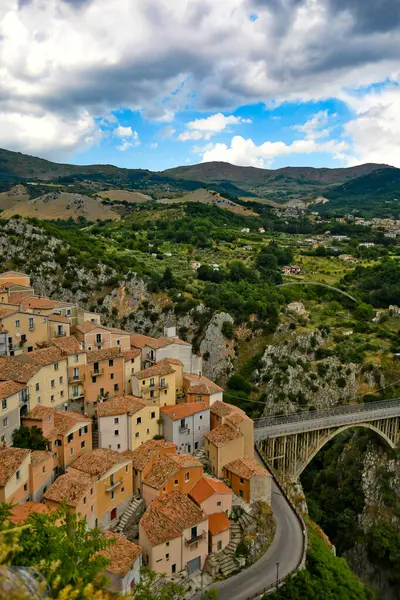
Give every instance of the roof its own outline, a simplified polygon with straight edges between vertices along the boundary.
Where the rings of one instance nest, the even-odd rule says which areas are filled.
[[[215,494],[232,495],[232,491],[221,481],[207,476],[203,476],[192,488],[189,494],[197,504],[200,504]]]
[[[0,382],[0,399],[5,399],[17,393],[23,389],[27,386],[24,384],[13,381],[3,381],[5,382]]]
[[[27,449],[2,447],[0,450],[0,486],[3,487],[6,485],[9,480],[18,469],[22,463],[30,454],[30,450]]]
[[[155,376],[155,375],[162,376],[168,375],[174,373],[175,371],[168,362],[167,359],[163,359],[154,365],[133,375],[138,379],[144,379]]]
[[[90,363],[99,362],[103,360],[107,360],[119,358],[124,358],[119,347],[113,348],[107,348],[99,350],[91,351],[87,352],[87,362]]]
[[[130,395],[116,396],[112,399],[98,404],[97,409],[97,417],[106,417],[116,415],[127,414],[132,415],[138,412],[151,404],[140,398]]]
[[[53,315],[48,315],[48,320],[67,324],[70,324],[70,319],[67,317],[62,315],[52,314]]]
[[[182,340],[179,338],[172,338],[162,337],[156,338],[136,333],[131,333],[131,345],[141,349],[147,346],[153,349],[159,349],[167,346],[173,344],[186,345],[190,346],[191,344]]]
[[[1,273],[0,274],[0,278],[3,278],[8,275],[21,275],[25,277],[30,277],[25,273],[12,270],[8,270],[8,271]]]
[[[41,421],[49,416],[54,414],[54,409],[41,405],[36,405],[32,410],[22,417],[22,419],[26,419],[35,420]]]
[[[99,553],[104,557],[111,561],[106,568],[107,571],[123,578],[128,573],[132,566],[139,557],[142,551],[140,546],[117,534],[110,531],[107,531],[104,535],[105,540],[112,540],[116,543],[111,544]]]
[[[250,420],[251,422],[251,418],[247,416],[245,412],[237,406],[218,400],[218,401],[214,402],[210,407],[211,414],[214,414],[221,417],[231,417],[239,415],[241,419]],[[233,419],[233,423],[238,420],[236,419]]]
[[[229,519],[224,512],[217,512],[219,513],[214,513],[208,516],[208,524],[209,530],[212,536],[214,536],[227,530],[230,528],[230,523]]]
[[[110,327],[104,327],[106,330],[113,334],[120,335],[125,335],[130,336],[130,333],[124,330],[118,328]]]
[[[160,411],[173,420],[179,420],[193,415],[199,412],[209,410],[208,404],[201,402],[193,402],[191,403],[186,403],[178,405],[169,406],[161,407]]]
[[[51,434],[56,434],[61,436],[65,436],[71,429],[79,423],[90,423],[91,419],[82,415],[82,414],[72,411],[54,411],[54,427],[51,431]]]
[[[121,453],[110,449],[99,448],[86,453],[79,457],[73,464],[73,468],[86,473],[92,476],[101,476],[117,464],[125,464],[130,460]]]
[[[25,522],[29,517],[33,513],[41,513],[43,514],[50,513],[52,510],[50,506],[40,502],[27,501],[27,502],[15,506],[11,509],[10,522],[14,524],[20,524]]]
[[[141,356],[141,352],[140,349],[136,348],[135,348],[128,351],[124,351],[123,354],[126,361],[132,360],[133,359],[139,356]]]
[[[160,489],[167,481],[181,470],[193,467],[202,467],[202,463],[195,457],[190,454],[167,454],[160,457],[158,460],[154,462],[149,471],[143,480],[143,483],[155,489]]]
[[[47,341],[44,345],[44,347],[54,346],[54,347],[58,348],[61,352],[67,355],[78,354],[85,352],[81,348],[78,340],[73,336],[64,336],[59,338],[53,338]]]
[[[46,348],[42,348],[29,353],[16,356],[14,360],[22,361],[42,366],[46,366],[52,364],[61,360],[65,359],[60,349],[53,346],[51,346]]]
[[[0,319],[2,319],[12,314],[20,312],[18,307],[15,305],[12,305],[4,304],[0,306]]]
[[[228,425],[224,424],[217,427],[204,435],[205,438],[215,446],[220,447],[240,437],[243,437],[241,432],[233,429]]]
[[[160,453],[163,449],[176,449],[176,445],[171,442],[164,439],[159,440],[149,440],[140,445],[139,447],[132,451],[128,450],[122,453],[122,455],[127,457],[132,463],[134,470],[142,471],[151,460],[153,457],[161,456]]]
[[[11,380],[21,383],[26,383],[40,370],[40,366],[37,364],[26,362],[17,359],[19,357],[8,357],[0,356],[0,380],[4,381]]]
[[[31,460],[30,464],[33,466],[39,465],[49,459],[53,459],[53,455],[52,452],[41,450],[33,450],[35,451],[31,451]]]
[[[32,289],[30,285],[28,286],[26,286],[22,284],[10,281],[2,281],[1,283],[2,287],[6,288],[7,289],[14,288],[12,287],[24,288],[27,290],[28,290]],[[4,278],[2,277],[4,276],[0,276],[0,279]]]
[[[237,459],[225,465],[224,464],[224,468],[230,471],[234,474],[242,478],[246,479],[250,479],[255,476],[271,476],[269,472],[263,467],[252,457],[247,456],[242,458]]]
[[[170,364],[176,365],[178,366],[182,366],[183,368],[183,362],[181,360],[173,358],[167,357],[163,360],[165,360]]]
[[[137,333],[131,333],[130,338],[131,346],[140,349],[144,348],[147,345],[149,345],[149,342],[155,339],[155,338],[141,334]]]
[[[56,479],[49,489],[45,492],[44,497],[45,499],[56,502],[65,502],[69,505],[73,506],[77,506],[88,490],[94,483],[94,479],[86,473],[69,468],[67,472]]]
[[[183,377],[185,382],[189,384],[187,391],[188,393],[205,394],[207,395],[225,391],[224,389],[216,384],[212,381],[206,377],[188,373],[184,373]]]
[[[28,309],[39,310],[41,309],[46,310],[53,309],[57,307],[60,301],[55,300],[51,300],[47,298],[31,298],[24,299],[21,304],[24,310]]]
[[[10,292],[9,295],[11,301],[15,304],[20,304],[24,299],[32,296],[32,291],[26,290],[28,291],[18,292]]]
[[[106,329],[106,328],[100,324],[92,322],[93,321],[86,321],[82,324],[79,324],[74,326],[74,331],[78,331],[83,334],[89,333],[95,329],[107,330]]]
[[[173,491],[156,498],[152,503],[143,516],[140,522],[151,544],[155,546],[180,536],[185,530],[206,520],[207,518],[203,511],[192,501],[188,497],[177,491]]]

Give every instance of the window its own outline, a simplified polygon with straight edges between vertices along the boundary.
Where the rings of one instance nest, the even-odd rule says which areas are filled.
[[[198,448],[198,442],[195,442],[195,443],[194,447],[196,451]]]
[[[42,468],[42,473],[45,473],[46,472],[46,468],[44,465]]]
[[[132,366],[131,371],[132,376],[134,373],[134,369]]]
[[[219,540],[217,543],[217,549],[218,551],[222,550],[222,540]]]
[[[160,386],[161,388],[165,388],[165,378],[161,378],[160,381]]]
[[[19,480],[20,480],[20,472],[18,469],[16,472],[16,479]]]
[[[176,564],[173,564],[171,568],[171,573],[174,574],[176,573]]]
[[[135,434],[135,438],[139,438],[139,432],[136,432]]]
[[[68,443],[69,443],[73,440],[74,434],[72,433],[71,432],[68,436],[67,441],[68,439]]]
[[[27,353],[32,352],[33,352],[33,346],[28,346],[27,351],[29,352]]]
[[[167,548],[170,544],[170,542],[166,542],[166,543]]]
[[[55,400],[55,399],[54,395],[51,395],[51,402],[54,402]]]
[[[197,397],[197,401],[200,402],[202,402],[202,396],[201,395]]]
[[[39,395],[37,398],[37,404],[40,404],[41,403],[41,399]]]
[[[84,441],[81,442],[81,447],[82,449],[85,448],[86,444],[86,442]]]
[[[219,500],[217,503],[217,506],[221,506],[222,504],[221,500],[220,502]]]
[[[141,417],[137,417],[137,426],[139,423],[140,425],[142,421],[141,418]]]
[[[111,493],[111,500],[113,500],[115,496],[115,492],[113,490]]]
[[[51,421],[51,416],[50,414],[47,418],[48,423],[52,422]]]
[[[34,320],[31,316],[28,320],[28,326],[30,330],[33,330],[34,328]]]
[[[125,490],[123,486],[121,489],[121,493],[124,493]]]
[[[71,309],[66,309],[66,316],[70,316],[71,314]]]
[[[110,376],[110,380],[114,380],[114,373],[111,373]]]
[[[7,427],[8,425],[8,417],[4,417],[6,418],[3,418],[3,427]]]
[[[114,391],[118,391],[119,389],[119,385],[118,384],[114,384]]]
[[[16,328],[20,328],[20,320],[16,320],[15,322],[15,326]]]
[[[197,526],[195,526],[191,528],[191,538],[196,538],[197,536]]]
[[[151,419],[155,419],[156,415],[155,411],[151,412]]]
[[[117,449],[118,451],[121,447],[121,444],[117,444]]]
[[[91,505],[91,511],[93,514],[94,510],[94,505]]]
[[[146,430],[146,434],[149,434],[150,433],[150,429],[148,427]]]
[[[5,410],[7,409],[7,399],[3,399],[2,402],[2,409]]]
[[[27,341],[27,337],[26,334],[21,334],[21,339],[20,337],[21,343],[25,343]]]
[[[127,466],[125,467],[127,474],[129,471],[129,465],[125,465]]]
[[[100,392],[99,393],[101,397],[104,397],[105,393],[104,395],[104,388],[100,388]]]
[[[79,386],[75,386],[77,385],[73,386],[73,396],[75,397],[79,396]]]
[[[169,560],[169,554],[168,552],[165,556],[165,558],[168,562]]]
[[[26,482],[24,485],[24,491],[27,491],[28,489],[28,485]]]
[[[110,514],[110,520],[112,521],[116,519],[117,517],[117,508],[113,508]]]
[[[118,430],[114,430],[114,436],[119,436],[119,430],[117,429]]]
[[[78,362],[79,360],[79,355],[77,354],[75,354],[74,358],[75,362]]]
[[[114,424],[118,424],[119,423],[119,419],[120,418],[116,417],[114,419]]]
[[[102,342],[102,335],[98,333],[97,335],[96,333],[96,344],[101,344]]]
[[[174,482],[174,484],[176,487],[179,483],[180,482],[176,479]]]
[[[83,501],[84,505],[85,504],[87,503],[87,499],[86,496],[84,496]]]
[[[199,418],[201,421],[203,417],[201,414]]]
[[[54,370],[57,371],[59,370],[59,363],[57,362],[55,363],[54,364]]]
[[[94,376],[92,376],[92,383],[96,383],[96,377]]]
[[[188,471],[186,474],[185,472],[185,482],[189,481],[190,479],[190,475]]]
[[[113,367],[114,366],[114,362],[111,358],[109,361],[109,367]]]
[[[155,378],[150,378],[150,382],[149,383],[150,387],[154,387],[155,384],[154,379]]]
[[[73,456],[74,454],[74,448],[72,448],[74,447],[70,448],[70,455]]]
[[[93,488],[90,489],[90,494],[93,495]]]
[[[154,390],[150,390],[150,398],[154,398]]]
[[[64,393],[63,389],[60,393],[60,397],[63,398],[64,397]]]
[[[94,364],[93,371],[94,369],[94,373],[99,373],[99,362],[95,362]]]
[[[120,346],[121,343],[119,339],[116,340],[116,345],[119,346]]]
[[[63,376],[59,377],[59,383],[62,384],[63,384]]]
[[[244,479],[242,478],[240,478],[240,484],[243,484],[244,483]]]
[[[51,380],[51,388],[54,388],[55,386],[55,380]]]

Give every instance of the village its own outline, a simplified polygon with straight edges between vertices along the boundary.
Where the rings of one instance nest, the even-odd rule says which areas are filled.
[[[235,550],[245,535],[258,529],[253,507],[271,505],[271,475],[254,457],[253,421],[239,408],[223,401],[223,389],[202,374],[202,358],[193,353],[191,344],[178,338],[174,324],[168,322],[163,337],[155,338],[102,325],[98,314],[71,303],[39,297],[26,274],[10,271],[0,274],[0,501],[12,505],[12,523],[23,524],[31,513],[51,511],[63,506],[86,521],[88,528],[98,527],[114,543],[103,552],[110,561],[107,571],[110,592],[130,593],[140,580],[141,566],[146,565],[160,577],[192,584],[194,594],[197,574],[205,573],[209,581],[230,576],[243,566]],[[33,450],[16,446],[12,436],[19,431],[37,433],[45,439],[46,450]]]

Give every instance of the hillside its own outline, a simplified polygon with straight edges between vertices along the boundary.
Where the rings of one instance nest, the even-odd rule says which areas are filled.
[[[18,185],[5,192],[0,192],[0,209],[1,211],[9,209],[18,204],[24,203],[29,201],[30,197],[29,192],[23,185]]]
[[[75,220],[79,217],[83,217],[89,221],[103,220],[110,219],[115,220],[120,218],[119,214],[103,203],[102,200],[82,195],[56,191],[44,195],[24,203],[19,203],[1,214],[2,219],[9,219],[15,215],[19,215],[26,218],[31,217],[35,217],[44,220],[54,220],[59,219],[66,220],[70,218]]]
[[[257,214],[232,201],[222,197],[221,195],[216,192],[203,188],[202,188],[176,198],[167,199],[161,199],[158,203],[165,204],[177,204],[191,202],[203,204],[214,205],[227,210],[231,212],[245,216],[257,216]]]

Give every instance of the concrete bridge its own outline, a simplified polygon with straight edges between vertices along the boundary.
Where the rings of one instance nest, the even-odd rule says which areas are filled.
[[[339,433],[347,429],[357,427],[367,428],[375,432],[388,447],[395,448],[400,442],[400,398],[386,401],[352,405],[317,411],[313,411],[284,416],[262,418],[255,421],[254,426],[255,439],[260,453],[281,481],[297,479],[306,467],[323,446]]]

